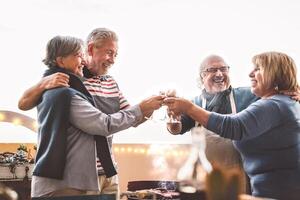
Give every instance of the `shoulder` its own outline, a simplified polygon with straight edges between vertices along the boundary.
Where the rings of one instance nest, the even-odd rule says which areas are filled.
[[[72,88],[65,87],[61,87],[59,88],[55,88],[47,90],[44,93],[44,95],[51,96],[49,95],[54,96],[63,96],[68,94],[72,92],[71,91],[70,89]]]
[[[251,92],[251,91],[250,87],[240,87],[236,88],[233,88],[233,92],[235,97],[238,98],[254,100],[258,100],[260,98],[256,96]]]
[[[253,106],[263,110],[267,110],[271,112],[268,113],[274,113],[271,111],[279,111],[284,115],[285,115],[290,111],[296,109],[300,111],[300,104],[294,100],[292,100],[289,96],[283,95],[277,94],[279,95],[274,95],[270,97],[265,99],[261,99],[253,104]]]
[[[106,81],[113,84],[118,85],[118,84],[116,80],[113,76],[109,75],[106,75]]]
[[[113,80],[115,80],[113,76],[112,75],[108,75],[108,74],[104,76],[107,78]]]
[[[296,101],[292,99],[291,98],[290,96],[278,94],[279,95],[273,95],[273,96],[269,98],[269,101],[273,103],[274,104],[278,105],[280,108],[291,109],[294,107],[296,107],[294,108],[300,107],[300,104]]]
[[[281,106],[287,105],[291,103],[295,103],[297,101],[292,100],[289,96],[285,95],[278,94],[274,95],[268,98],[264,99],[262,99],[262,103],[263,102],[266,104],[272,104],[276,105]]]
[[[57,88],[48,90],[44,92],[42,96],[41,101],[38,106],[38,110],[40,110],[40,112],[49,112],[46,110],[53,109],[66,109],[71,101],[72,97],[77,93],[77,91],[71,88],[65,87],[61,87],[63,88]]]
[[[252,93],[250,87],[239,87],[237,88],[233,88],[233,94],[237,108],[238,113],[239,112],[243,110],[249,106],[252,103],[258,100],[259,98]]]
[[[202,102],[202,98],[201,95],[197,95],[199,96],[195,96],[192,100],[193,103],[199,106],[201,106]]]
[[[109,86],[110,84],[111,89],[113,89],[113,88],[119,91],[120,93],[120,89],[119,86],[117,82],[114,78],[114,77],[110,75],[106,75],[105,78],[106,76],[106,81]]]
[[[61,100],[72,97],[74,95],[79,93],[79,92],[71,88],[67,87],[62,87],[60,88],[56,88],[45,91],[43,95],[43,99],[44,98],[50,99],[48,98]]]
[[[250,96],[254,96],[254,95],[251,91],[250,87],[236,87],[238,88],[233,88],[233,92],[237,95],[245,94]]]

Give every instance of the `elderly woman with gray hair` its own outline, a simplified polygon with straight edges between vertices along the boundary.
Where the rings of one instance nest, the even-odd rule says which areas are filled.
[[[160,107],[164,96],[154,96],[144,100],[140,103],[129,108],[112,114],[105,114],[94,107],[95,103],[93,98],[83,84],[81,79],[83,66],[83,44],[81,40],[70,36],[56,36],[49,41],[47,45],[45,59],[42,61],[50,68],[45,72],[45,76],[59,72],[69,75],[69,83],[70,87],[55,88],[44,91],[37,105],[39,126],[38,135],[37,152],[33,174],[31,196],[36,197],[64,196],[79,195],[86,195],[91,192],[98,191],[98,179],[96,165],[96,153],[104,164],[103,168],[109,178],[117,173],[112,162],[109,148],[106,137],[117,132],[128,128],[140,122],[144,117],[144,115],[152,112]]]
[[[244,168],[251,181],[252,195],[262,197],[294,200],[299,199],[300,193],[300,104],[286,95],[280,94],[280,91],[289,91],[294,92],[298,90],[299,86],[297,80],[296,66],[292,58],[283,53],[275,52],[267,52],[253,56],[253,62],[254,66],[249,75],[251,82],[251,91],[261,99],[252,104],[247,108],[239,113],[232,115],[224,115],[207,111],[187,100],[182,98],[168,98],[164,100],[170,110],[176,114],[185,113],[208,129],[223,137],[232,139],[236,148],[242,156]]]

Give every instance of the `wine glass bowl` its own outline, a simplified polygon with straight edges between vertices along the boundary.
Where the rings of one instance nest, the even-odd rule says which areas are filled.
[[[172,113],[168,112],[168,110],[167,106],[163,104],[161,108],[159,110],[155,110],[151,116],[152,117],[146,118],[155,122],[159,122],[159,121],[167,123],[168,126],[170,126],[174,127],[175,130],[179,130],[174,133],[171,133],[175,135],[180,133],[182,126],[181,121],[180,121],[178,116],[174,116]],[[160,90],[159,95],[163,95],[166,97],[176,97],[177,93],[175,89],[169,89],[164,91]]]
[[[172,131],[169,132],[174,135],[176,135],[180,133],[182,129],[182,124],[180,120],[180,116],[175,116],[173,113],[169,112],[167,108],[166,109],[166,121],[168,129]],[[177,91],[174,89],[169,89],[165,91],[167,92],[163,92],[164,95],[166,95],[166,97],[176,97],[177,95]]]

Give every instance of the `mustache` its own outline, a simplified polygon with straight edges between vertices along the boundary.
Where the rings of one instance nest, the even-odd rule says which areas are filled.
[[[214,77],[212,80],[216,82],[221,82],[227,80],[223,77]]]

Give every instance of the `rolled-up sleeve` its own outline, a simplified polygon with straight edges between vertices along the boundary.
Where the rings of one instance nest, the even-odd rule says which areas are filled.
[[[88,101],[77,95],[74,95],[71,100],[70,113],[69,119],[71,124],[84,132],[88,134],[94,135],[98,135],[107,136],[130,127],[142,120],[143,116],[139,106],[138,105],[132,106],[130,108],[118,112],[113,114],[106,114],[102,112],[98,109],[92,106]]]

